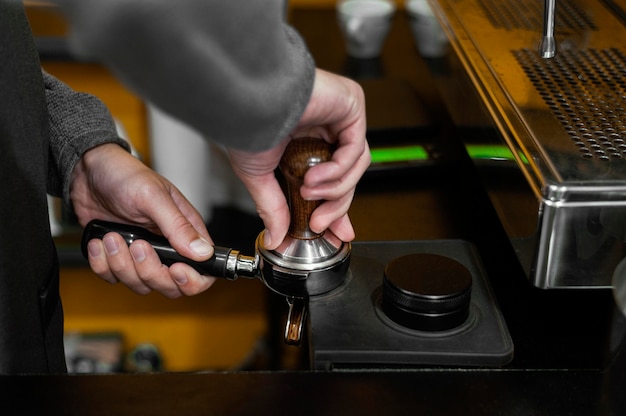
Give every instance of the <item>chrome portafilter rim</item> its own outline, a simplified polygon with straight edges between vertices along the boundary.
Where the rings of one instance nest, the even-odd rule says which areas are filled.
[[[260,259],[259,269],[262,279],[268,288],[277,293],[289,297],[306,298],[328,292],[340,286],[345,279],[349,265],[351,249],[351,244],[342,241],[329,232],[314,240],[299,240],[288,236],[282,244],[275,250],[267,250],[263,244],[263,231],[256,239],[256,251]]]
[[[325,269],[340,261],[346,254],[346,247],[350,245],[341,241],[331,232],[327,231],[315,238],[309,239],[297,239],[287,235],[279,247],[273,250],[267,250],[263,244],[263,238],[265,231],[259,234],[256,244],[257,251],[265,258],[273,264],[289,269],[304,271],[308,271]]]

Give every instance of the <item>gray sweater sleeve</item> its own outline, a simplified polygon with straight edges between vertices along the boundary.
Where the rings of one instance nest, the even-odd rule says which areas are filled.
[[[206,137],[226,146],[254,151],[271,148],[289,134],[296,125],[309,100],[314,79],[315,65],[302,38],[284,22],[284,0],[278,0],[186,0],[182,1],[160,0],[56,0],[63,8],[71,27],[70,44],[77,55],[102,61],[128,86],[145,99],[198,130]]]
[[[106,106],[97,98],[88,94],[76,92],[60,81],[44,71],[43,76],[49,116],[50,138],[48,174],[48,193],[55,196],[61,196],[66,204],[70,206],[69,190],[71,174],[78,160],[88,150],[103,143],[116,143],[130,151],[128,143],[117,135],[116,126]]]

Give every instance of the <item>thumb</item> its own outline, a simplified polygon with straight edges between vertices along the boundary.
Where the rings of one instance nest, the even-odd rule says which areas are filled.
[[[273,173],[257,177],[245,177],[243,181],[256,205],[257,211],[265,226],[263,245],[266,249],[272,250],[278,247],[282,242],[287,234],[289,228],[290,218],[289,210],[285,196],[278,182]]]
[[[210,237],[203,220],[201,216],[195,208],[178,192],[174,192],[171,198],[165,198],[165,201],[157,202],[151,205],[158,208],[149,215],[165,237],[176,251],[183,256],[191,259],[195,261],[202,261],[207,260],[213,256],[214,252],[213,242]]]

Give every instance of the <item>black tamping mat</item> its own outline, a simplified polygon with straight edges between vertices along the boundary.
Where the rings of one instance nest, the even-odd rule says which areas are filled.
[[[343,286],[325,295],[312,297],[309,303],[309,347],[312,368],[318,370],[372,368],[410,368],[430,366],[479,367],[502,367],[513,359],[513,343],[482,266],[478,253],[471,243],[461,240],[431,240],[425,241],[353,242],[350,270]]]

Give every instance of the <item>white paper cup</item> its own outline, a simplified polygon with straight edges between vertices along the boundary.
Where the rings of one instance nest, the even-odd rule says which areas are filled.
[[[392,18],[396,10],[395,5],[392,1],[386,0],[340,0],[337,4],[337,18],[346,42],[347,51],[349,55],[358,58],[374,58],[380,55],[385,40],[390,29]]]
[[[427,0],[407,0],[405,4],[405,8],[410,21],[410,25],[416,44],[418,50],[423,57],[430,58],[436,58],[444,56],[447,52],[449,43],[447,38],[439,22],[435,16]]]

